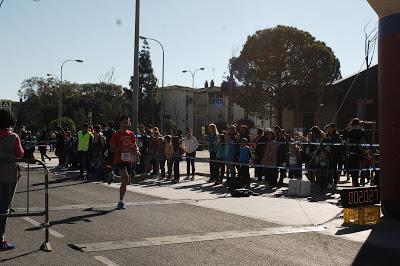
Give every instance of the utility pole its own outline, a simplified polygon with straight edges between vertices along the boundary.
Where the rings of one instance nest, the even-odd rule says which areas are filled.
[[[233,120],[233,114],[232,116],[233,110],[233,81],[234,83],[233,72],[231,68],[230,70],[230,74],[228,84],[229,84],[230,94],[228,108],[228,121],[230,124]]]
[[[140,0],[136,0],[135,17],[135,28],[134,51],[134,69],[133,74],[132,93],[132,127],[134,132],[136,132],[138,127],[138,107],[139,85],[139,33],[140,11]]]

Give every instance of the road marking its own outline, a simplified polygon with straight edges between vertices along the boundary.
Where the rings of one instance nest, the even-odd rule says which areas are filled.
[[[38,222],[28,217],[23,217],[22,219],[35,226],[39,228],[43,228],[41,229],[44,230],[43,226]],[[63,238],[64,236],[61,234],[51,229],[49,229],[49,233],[55,237],[59,238]]]
[[[94,208],[116,208],[116,203],[107,203],[105,204],[85,204],[67,205],[52,207],[49,208],[49,211],[72,210],[76,210]],[[193,203],[197,201],[193,200],[158,200],[157,201],[153,201],[131,202],[125,202],[125,206],[128,207],[140,206],[159,205],[178,204],[189,203]],[[44,209],[43,208],[35,207],[30,207],[30,211],[34,212],[39,211],[44,211]],[[26,211],[26,208],[12,208],[17,212],[21,211]]]
[[[94,256],[93,258],[98,261],[106,265],[111,266],[119,266],[119,264],[117,264],[105,257],[101,256]]]
[[[316,227],[282,227],[264,228],[255,230],[239,231],[210,232],[201,234],[154,237],[146,238],[136,241],[128,241],[124,240],[120,241],[100,242],[81,244],[72,244],[83,252],[93,252],[115,250],[134,248],[176,244],[218,240],[265,236],[273,235],[292,234],[296,233],[317,232],[327,230],[327,228],[323,226],[318,226]]]

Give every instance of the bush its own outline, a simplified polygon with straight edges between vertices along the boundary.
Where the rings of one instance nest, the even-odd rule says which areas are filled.
[[[73,120],[67,117],[62,117],[61,120],[61,126],[63,129],[67,129],[72,132],[75,132],[76,128],[75,124]],[[47,129],[53,130],[57,129],[58,125],[58,119],[55,119],[49,123],[49,128]]]

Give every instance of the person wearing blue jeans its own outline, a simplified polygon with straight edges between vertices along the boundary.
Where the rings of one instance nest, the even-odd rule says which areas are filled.
[[[17,164],[13,160],[22,158],[24,154],[20,139],[11,129],[15,124],[15,119],[11,113],[7,110],[0,110],[0,187],[0,251],[13,249],[17,246],[7,242],[4,237],[7,220],[7,215],[9,212],[10,206],[14,195],[18,177],[18,171]]]
[[[186,132],[186,136],[182,139],[182,148],[185,152],[186,154],[187,172],[187,176],[184,180],[194,180],[195,170],[195,161],[196,151],[198,147],[198,143],[197,139],[193,136],[191,128],[187,128]],[[190,169],[192,169],[191,175],[191,179],[190,176]]]
[[[208,147],[210,155],[210,177],[209,182],[217,181],[220,178],[218,177],[219,173],[218,168],[219,164],[214,161],[217,159],[216,154],[216,147],[218,143],[219,139],[219,133],[217,128],[215,124],[211,123],[208,127],[208,133],[207,137]]]

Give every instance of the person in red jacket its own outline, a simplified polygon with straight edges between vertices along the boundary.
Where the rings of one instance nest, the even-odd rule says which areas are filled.
[[[23,157],[24,153],[20,139],[17,134],[13,133],[11,129],[15,124],[15,119],[9,111],[5,110],[0,110],[0,187],[0,214],[8,214],[11,203],[12,202],[18,179],[18,172],[16,163],[12,161]],[[16,245],[9,243],[4,239],[7,217],[5,216],[0,216],[0,251],[14,249]]]

